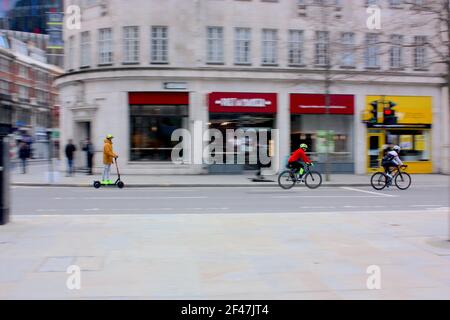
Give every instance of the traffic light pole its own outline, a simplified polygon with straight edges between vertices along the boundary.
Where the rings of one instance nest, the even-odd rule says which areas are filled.
[[[9,218],[10,207],[9,190],[10,186],[9,175],[9,145],[7,141],[6,136],[0,134],[0,225],[8,224]]]

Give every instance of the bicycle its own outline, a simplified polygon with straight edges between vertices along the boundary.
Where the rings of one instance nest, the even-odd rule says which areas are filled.
[[[319,187],[322,183],[322,177],[319,172],[310,170],[310,165],[307,164],[304,173],[300,175],[295,168],[282,171],[278,177],[278,183],[281,188],[285,189],[289,189],[293,187],[296,183],[304,182],[307,187],[311,189],[315,189]]]
[[[371,180],[371,184],[374,189],[378,190],[382,190],[386,187],[392,186],[392,180],[395,184],[400,190],[405,190],[409,188],[411,184],[411,176],[406,172],[402,171],[402,169],[406,169],[407,165],[402,165],[404,166],[399,166],[391,172],[395,171],[395,173],[391,179],[385,172],[377,172],[372,175]]]

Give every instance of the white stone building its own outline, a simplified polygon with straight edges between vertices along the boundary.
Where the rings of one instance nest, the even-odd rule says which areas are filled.
[[[431,24],[423,26],[422,7],[409,5],[393,0],[368,1],[364,0],[318,1],[276,0],[132,0],[85,1],[69,0],[64,5],[79,5],[81,9],[81,29],[65,29],[66,73],[56,81],[60,91],[62,144],[72,137],[77,143],[90,136],[98,152],[94,162],[100,167],[103,137],[110,133],[115,136],[114,147],[120,158],[123,171],[129,173],[205,173],[209,171],[240,171],[243,167],[173,164],[169,157],[174,143],[169,140],[175,128],[187,128],[193,132],[196,121],[202,121],[204,128],[279,128],[278,161],[282,164],[291,151],[304,141],[311,146],[311,156],[320,163],[324,158],[324,138],[330,129],[332,134],[330,150],[333,171],[365,173],[376,168],[383,146],[387,144],[402,144],[404,160],[410,165],[410,172],[448,172],[449,136],[448,93],[445,85],[444,66],[436,63],[434,53],[427,44],[436,32]],[[381,8],[381,29],[368,29],[367,6],[376,2]],[[329,109],[325,108],[326,82],[329,82]],[[201,131],[194,133],[193,140],[201,144]],[[84,166],[84,156],[77,156],[78,166]],[[194,150],[193,157],[200,157],[201,147]]]

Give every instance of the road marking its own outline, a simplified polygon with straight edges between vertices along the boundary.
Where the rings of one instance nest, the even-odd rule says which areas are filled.
[[[293,195],[289,196],[272,196],[271,198],[279,199],[296,198],[382,198],[379,196],[360,196],[354,195],[356,196],[344,195],[326,195],[318,196],[320,195],[302,196],[296,196]],[[256,199],[258,198],[253,198]]]
[[[283,215],[344,215],[350,214],[351,215],[371,214],[369,215],[378,214],[382,215],[403,214],[425,214],[429,215],[432,214],[439,215],[448,214],[447,210],[442,210],[441,208],[437,208],[431,211],[424,212],[419,210],[404,210],[386,211],[388,210],[380,211],[369,210],[363,211],[338,211],[326,212],[322,211],[288,212],[260,212],[256,213],[252,212],[234,212],[208,213],[211,214],[216,214],[225,216],[236,215],[274,215],[278,216]],[[28,214],[16,214],[12,215],[12,220],[17,219],[27,219],[31,218],[36,219],[40,219],[43,217],[65,218],[88,217],[121,217],[125,218],[136,217],[149,217],[154,215],[157,213],[127,214],[119,214],[121,213],[113,214],[87,213],[85,214],[48,214],[50,215],[42,214],[38,215]],[[204,213],[180,212],[176,212],[169,215],[204,215]]]
[[[302,206],[299,208],[306,209],[333,209],[337,207],[333,206]]]
[[[190,197],[174,196],[156,196],[152,197],[56,197],[52,199],[57,200],[146,200],[157,199],[161,200],[168,199],[206,199],[209,197],[203,196],[194,196]]]
[[[444,207],[441,205],[410,205],[410,207]]]
[[[347,190],[360,192],[364,193],[373,194],[378,196],[393,197],[398,197],[397,195],[393,195],[381,193],[379,193],[371,191],[363,190],[355,188],[349,187],[340,187],[343,189]]]

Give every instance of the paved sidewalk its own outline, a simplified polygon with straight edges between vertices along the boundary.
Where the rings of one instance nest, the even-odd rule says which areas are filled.
[[[0,227],[0,299],[450,299],[450,244],[447,240],[448,216],[447,212],[437,210],[420,212],[360,212],[275,214],[201,214],[79,215],[13,216],[10,224]],[[69,290],[66,285],[69,275],[66,271],[71,264],[81,268],[81,290]],[[381,290],[369,290],[367,267],[375,265],[380,268]]]
[[[174,187],[178,186],[187,187],[196,187],[203,186],[207,187],[222,186],[277,186],[277,176],[265,176],[268,182],[255,182],[251,180],[256,177],[254,174],[232,175],[206,175],[122,175],[122,179],[127,187]],[[100,175],[89,176],[84,173],[76,173],[74,177],[65,177],[64,172],[56,172],[52,175],[53,181],[48,172],[48,167],[44,165],[29,166],[27,174],[20,174],[19,167],[13,170],[11,176],[11,184],[18,186],[68,186],[83,187],[92,186],[94,180],[102,179]],[[323,173],[323,186],[365,186],[370,185],[370,175],[334,174],[330,175],[330,181],[325,181],[325,176]],[[426,175],[413,175],[413,183],[424,185],[437,185],[448,186],[450,181],[450,176],[434,174]],[[117,178],[113,172],[112,179]]]

